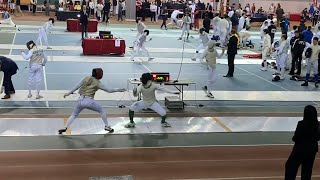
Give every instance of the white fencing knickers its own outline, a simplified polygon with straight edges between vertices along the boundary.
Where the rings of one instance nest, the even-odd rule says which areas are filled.
[[[140,54],[141,50],[143,50],[147,55],[150,60],[150,56],[148,50],[146,49],[144,43],[142,46],[136,45],[135,44],[134,50],[135,48],[135,52],[136,53],[132,54],[131,59],[132,59]]]
[[[308,59],[307,62],[307,69],[306,74],[310,74],[311,70],[312,68],[314,73],[314,74],[318,74],[318,60],[316,60],[312,61]]]
[[[141,100],[139,101],[134,103],[130,106],[130,110],[133,111],[139,111],[143,109],[149,109],[147,108],[151,109],[157,113],[161,116],[166,116],[166,112],[164,108],[157,102],[155,102],[150,105],[145,104],[143,100]]]
[[[73,111],[73,112],[69,118],[66,123],[65,128],[68,128],[71,124],[78,116],[83,109],[87,109],[100,113],[102,119],[105,125],[105,126],[109,126],[108,124],[107,115],[105,111],[95,100],[90,97],[80,96],[76,105]]]
[[[223,47],[224,46],[227,36],[227,31],[225,28],[224,30],[220,30],[220,43]]]
[[[187,32],[189,35],[189,31],[190,27],[189,25],[184,25],[182,26],[182,30],[181,39],[183,37],[185,32]]]
[[[32,63],[29,68],[29,76],[28,80],[29,96],[31,93],[31,88],[33,84],[34,83],[36,87],[37,92],[38,96],[40,92],[40,87],[43,75],[43,66],[40,64]]]
[[[167,25],[168,26],[172,24],[174,25],[172,26],[176,25],[174,26],[178,26],[178,19],[176,18],[171,18],[170,24],[169,22]]]
[[[138,38],[144,33],[142,33],[138,32],[136,36],[135,41],[133,43],[133,47],[135,47],[137,43]]]
[[[207,43],[205,44],[201,43],[196,50],[196,53],[193,58],[199,58],[200,54],[200,50],[202,50],[207,49],[208,45]]]
[[[208,67],[208,73],[207,88],[208,92],[212,92],[211,91],[213,88],[213,84],[217,81],[218,75],[216,71],[216,69],[212,69],[209,65]]]
[[[39,33],[36,43],[38,46],[40,42],[42,44],[40,44],[41,46],[46,45],[47,47],[49,46],[48,41],[47,34],[44,28],[43,27],[39,29]]]
[[[251,37],[249,36],[242,36],[244,37],[240,36],[240,39],[241,47],[246,47],[246,44],[247,40]]]
[[[283,53],[279,55],[278,54],[276,58],[277,72],[281,74],[282,78],[283,77],[285,72],[286,62],[288,58],[288,54],[284,53]]]

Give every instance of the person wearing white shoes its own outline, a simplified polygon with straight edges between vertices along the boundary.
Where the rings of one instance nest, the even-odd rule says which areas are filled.
[[[133,46],[129,48],[133,49],[136,45],[138,39],[144,32],[147,28],[145,24],[142,22],[140,18],[138,18],[136,19],[137,27],[136,25],[137,31],[137,33],[135,41],[133,42]]]
[[[183,35],[184,37],[185,32],[187,33],[187,37],[186,40],[188,40],[189,36],[190,25],[191,23],[191,17],[190,19],[189,14],[187,11],[185,15],[182,19],[183,20],[182,29],[182,33],[180,38],[178,39],[181,40],[182,40]]]
[[[32,97],[31,88],[34,82],[36,87],[37,93],[36,99],[44,98],[40,95],[40,86],[43,79],[43,65],[44,67],[47,61],[47,56],[44,50],[38,49],[36,45],[33,41],[30,41],[26,44],[29,51],[27,54],[24,52],[21,53],[23,57],[25,60],[29,60],[29,70],[28,87],[29,91],[28,98],[30,98]]]
[[[104,84],[100,82],[100,78],[101,80],[103,76],[103,70],[100,68],[96,68],[92,70],[92,75],[90,76],[85,77],[81,82],[70,91],[64,95],[64,99],[65,98],[79,89],[79,92],[80,96],[71,116],[68,119],[66,123],[64,128],[59,130],[58,133],[60,134],[65,133],[67,129],[78,116],[81,112],[83,109],[87,109],[100,113],[102,119],[104,123],[105,127],[104,129],[110,133],[114,132],[114,129],[109,126],[107,118],[107,114],[103,108],[94,100],[94,97],[96,93],[99,89],[109,93],[119,92],[123,92],[127,90],[120,88],[110,89],[104,86]]]
[[[201,62],[205,64],[207,66],[208,72],[208,77],[207,84],[202,88],[205,93],[206,93],[208,97],[213,98],[214,98],[211,91],[213,87],[212,87],[213,85],[216,81],[218,77],[218,75],[216,71],[216,60],[217,58],[221,58],[224,54],[225,50],[224,47],[222,53],[219,55],[216,50],[215,48],[216,44],[216,42],[212,40],[211,39],[208,43],[208,47],[207,48],[204,52],[201,57]],[[202,61],[204,59],[207,61]]]
[[[199,31],[200,35],[199,36],[199,40],[200,38],[201,42],[197,49],[196,48],[196,53],[194,57],[192,59],[193,61],[197,61],[196,60],[199,55],[200,50],[206,49],[208,45],[209,39],[210,41],[208,33],[205,32],[205,28],[201,28]]]
[[[129,114],[130,122],[124,126],[127,128],[133,128],[135,127],[135,123],[133,119],[134,117],[134,113],[135,111],[139,111],[143,109],[148,109],[148,108],[154,111],[160,115],[162,119],[160,124],[164,127],[171,127],[171,125],[167,122],[166,121],[166,112],[164,108],[159,104],[156,98],[155,93],[156,90],[161,91],[172,94],[178,94],[181,92],[175,92],[165,88],[160,85],[153,82],[152,81],[152,75],[149,73],[145,73],[141,76],[140,80],[142,84],[133,90],[133,94],[136,98],[139,94],[142,94],[142,100],[139,101],[132,104],[129,109]]]
[[[37,44],[39,45],[39,42],[41,46],[45,44],[47,47],[47,49],[52,49],[49,47],[48,40],[48,34],[50,29],[54,24],[54,20],[53,18],[49,18],[49,21],[44,24],[39,30],[39,33],[36,43]]]
[[[274,48],[274,49],[276,52],[276,57],[277,73],[275,74],[280,75],[280,80],[281,80],[285,79],[284,78],[286,63],[286,62],[288,58],[288,52],[290,47],[288,42],[287,39],[287,35],[282,35],[281,38],[279,47]]]
[[[148,57],[149,62],[150,61],[154,59],[155,58],[151,58],[148,51],[145,46],[145,42],[148,42],[152,40],[152,39],[151,37],[148,41],[147,38],[148,34],[149,36],[149,30],[144,30],[144,33],[138,37],[136,44],[134,48],[135,49],[135,53],[131,55],[131,61],[134,61],[134,58],[139,55],[141,50],[145,51]]]
[[[271,38],[269,34],[268,29],[264,29],[263,43],[262,46],[262,58],[263,62],[262,63],[262,67],[260,69],[263,71],[267,71],[267,58],[269,51],[270,53],[271,43]]]
[[[310,78],[310,73],[312,68],[313,69],[314,77],[315,87],[318,88],[318,60],[320,56],[320,47],[318,43],[319,39],[318,37],[314,37],[313,40],[312,44],[309,48],[311,49],[311,55],[307,60],[307,66],[306,77],[305,82],[300,86],[308,86],[308,82]]]

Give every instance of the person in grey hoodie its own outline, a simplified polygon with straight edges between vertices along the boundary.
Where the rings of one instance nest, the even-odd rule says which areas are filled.
[[[205,93],[206,93],[208,97],[213,98],[215,98],[214,97],[211,92],[213,84],[216,82],[218,74],[217,75],[216,68],[216,60],[217,58],[221,58],[223,55],[225,50],[223,49],[221,54],[219,55],[216,49],[215,50],[216,42],[212,40],[211,39],[208,43],[208,47],[203,53],[201,57],[201,59],[202,63],[206,65],[208,70],[208,79],[206,85],[202,88]],[[205,61],[202,60],[205,59]]]

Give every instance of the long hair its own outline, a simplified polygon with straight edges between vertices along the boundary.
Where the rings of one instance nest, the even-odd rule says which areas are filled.
[[[311,105],[307,105],[306,107],[305,105],[304,112],[303,121],[309,124],[314,124],[318,123],[317,111],[315,107]]]

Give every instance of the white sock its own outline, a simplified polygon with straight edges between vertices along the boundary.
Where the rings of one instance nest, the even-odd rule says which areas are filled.
[[[37,95],[40,95],[40,82],[37,82],[36,85]]]

